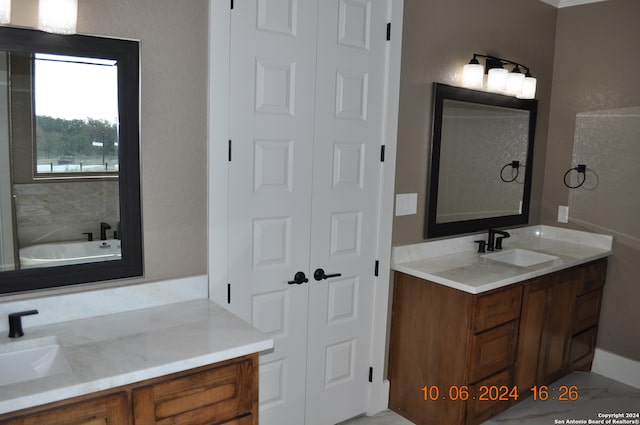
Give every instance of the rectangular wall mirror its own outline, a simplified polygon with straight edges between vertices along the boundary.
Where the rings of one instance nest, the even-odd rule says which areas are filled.
[[[491,228],[524,224],[528,223],[531,186],[534,135],[536,122],[537,100],[523,100],[501,95],[434,83],[433,92],[433,127],[425,222],[425,239],[472,232]]]
[[[142,243],[140,201],[139,137],[139,43],[135,41],[80,35],[60,35],[22,28],[0,27],[0,199],[0,293],[14,293],[142,275]]]

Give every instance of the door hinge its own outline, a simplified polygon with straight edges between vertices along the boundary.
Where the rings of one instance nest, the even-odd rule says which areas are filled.
[[[234,8],[234,0],[230,0],[230,9],[233,10]]]
[[[373,369],[371,366],[369,369],[369,374],[368,378],[369,382],[373,382]]]
[[[381,145],[380,161],[383,162],[385,161],[385,145]]]
[[[231,162],[232,160],[232,140],[229,140],[228,143],[228,161]]]
[[[228,283],[227,288],[227,303],[230,304],[231,304],[231,285],[232,284]]]
[[[389,21],[386,26],[386,39],[388,42],[391,38],[391,24]]]
[[[376,276],[376,278],[379,274],[379,260],[376,260],[375,263],[374,272],[374,276]]]

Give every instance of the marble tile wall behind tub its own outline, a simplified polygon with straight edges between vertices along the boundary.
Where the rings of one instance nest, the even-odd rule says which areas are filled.
[[[81,240],[87,237],[81,233],[92,232],[97,240],[100,235],[100,222],[105,221],[113,227],[108,233],[108,237],[112,239],[112,231],[116,229],[116,225],[119,220],[119,194],[117,181],[87,181],[83,182],[60,182],[25,184],[16,184],[14,187],[19,246],[22,247],[39,243]]]

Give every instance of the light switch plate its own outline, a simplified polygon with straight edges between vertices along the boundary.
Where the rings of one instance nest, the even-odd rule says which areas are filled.
[[[567,206],[559,206],[558,209],[558,216],[557,221],[563,223],[568,223],[569,213],[569,207]]]
[[[417,193],[411,193],[407,194],[396,194],[396,216],[412,215],[417,213]]]

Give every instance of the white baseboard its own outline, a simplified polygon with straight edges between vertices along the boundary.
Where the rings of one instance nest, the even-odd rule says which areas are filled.
[[[596,348],[594,358],[592,365],[592,372],[599,374],[614,380],[640,389],[640,362],[600,349]]]
[[[370,400],[370,401],[366,415],[368,416],[373,416],[381,412],[386,410],[388,408],[388,404],[390,389],[390,382],[388,379],[384,379],[380,385],[378,393],[381,396],[375,400]]]

